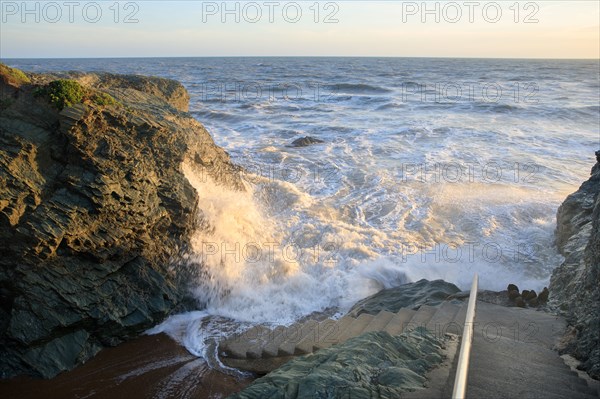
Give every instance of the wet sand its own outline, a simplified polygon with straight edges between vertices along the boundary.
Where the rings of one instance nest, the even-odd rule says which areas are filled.
[[[210,369],[203,360],[191,355],[188,351],[164,334],[149,336],[143,336],[113,348],[107,348],[85,364],[71,371],[63,373],[50,380],[44,380],[22,377],[0,381],[0,398],[7,399],[62,398],[157,398],[214,399],[223,398],[242,389],[252,382],[251,378],[240,379]]]

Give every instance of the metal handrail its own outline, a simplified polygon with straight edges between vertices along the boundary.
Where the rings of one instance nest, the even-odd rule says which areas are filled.
[[[467,378],[469,365],[470,354],[473,337],[474,327],[474,320],[478,286],[478,276],[475,272],[473,279],[468,304],[459,355],[452,396],[452,399],[464,399],[466,395]]]

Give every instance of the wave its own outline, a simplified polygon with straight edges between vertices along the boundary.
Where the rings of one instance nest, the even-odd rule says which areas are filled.
[[[490,102],[492,103],[474,103],[474,109],[482,112],[499,113],[503,114],[512,113],[524,110],[524,108],[513,104],[500,103],[496,103]]]
[[[200,121],[207,120],[214,120],[221,121],[234,122],[243,121],[245,118],[242,116],[227,112],[207,110],[201,111],[195,111],[189,112]]]
[[[381,111],[393,109],[397,109],[406,108],[406,104],[399,103],[395,102],[388,102],[388,103],[381,105],[376,108],[377,111]]]
[[[348,94],[380,94],[391,93],[392,90],[383,87],[366,84],[358,83],[337,83],[339,84],[328,85],[325,87],[329,90],[331,90],[334,95],[339,93]]]

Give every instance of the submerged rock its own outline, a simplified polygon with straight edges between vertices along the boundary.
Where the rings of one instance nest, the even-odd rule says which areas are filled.
[[[389,312],[396,313],[402,308],[407,308],[416,309],[425,304],[433,306],[438,305],[452,295],[460,292],[460,289],[453,284],[440,280],[430,281],[423,279],[417,282],[406,284],[390,289],[385,289],[356,303],[348,313],[351,317],[357,317],[363,313],[374,315],[384,310]]]
[[[157,323],[183,301],[191,270],[179,261],[197,225],[198,198],[195,191],[182,172],[182,162],[195,165],[218,183],[239,188],[241,183],[225,151],[216,146],[203,126],[186,113],[188,96],[182,85],[166,79],[104,74],[71,73],[47,75],[28,74],[16,84],[14,78],[0,78],[0,223],[0,339],[1,357],[0,376],[7,377],[22,373],[51,377],[88,359],[105,346],[118,344]],[[107,93],[117,101],[111,103],[87,101],[76,103],[60,111],[39,95],[39,88],[59,78],[75,80],[90,93]]]
[[[551,304],[564,314],[577,331],[576,342],[568,346],[567,352],[583,362],[582,367],[593,377],[600,380],[600,311],[600,244],[600,150],[595,153],[597,163],[593,166],[590,179],[582,184],[578,191],[568,196],[558,209],[557,216],[556,243],[559,251],[565,258],[564,262],[554,270],[551,279],[549,290]],[[540,293],[540,300],[547,296]]]
[[[300,138],[293,141],[290,146],[293,147],[305,147],[314,144],[324,143],[324,141],[313,137],[311,136],[306,136],[301,138]]]
[[[231,399],[252,399],[275,398],[287,399],[340,398],[372,399],[385,398],[400,398],[404,392],[415,391],[424,387],[426,372],[443,361],[442,341],[436,339],[423,328],[419,328],[395,337],[385,332],[370,332],[349,340],[342,344],[318,351],[314,354],[296,358],[266,376],[259,379],[242,391],[229,397]]]

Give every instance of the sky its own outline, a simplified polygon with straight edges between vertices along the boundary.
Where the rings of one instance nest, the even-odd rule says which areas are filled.
[[[336,1],[157,1],[12,1],[0,0],[0,58],[136,57],[217,56],[358,56],[520,58],[600,58],[600,0],[574,1],[397,1],[348,0]]]

